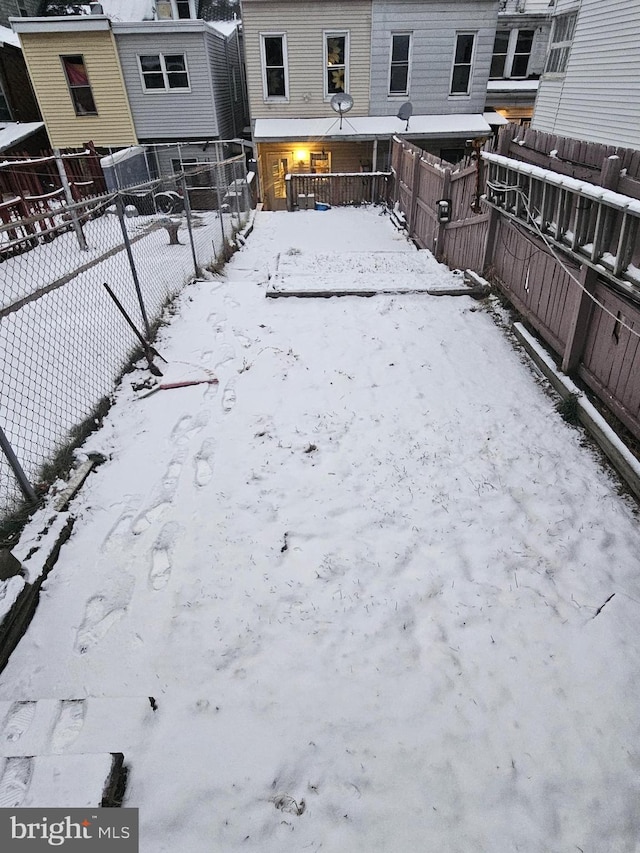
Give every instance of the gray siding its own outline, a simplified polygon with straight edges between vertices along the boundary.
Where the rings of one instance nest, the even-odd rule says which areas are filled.
[[[241,135],[245,122],[241,64],[238,43],[237,32],[226,39],[210,30],[204,35],[208,53],[215,96],[215,105],[219,135],[222,139],[230,139]],[[236,79],[236,86],[233,85],[234,74]]]
[[[449,2],[442,0],[373,0],[372,10],[371,85],[370,111],[372,115],[395,115],[400,103],[411,99],[415,114],[479,113],[483,111],[496,27],[498,7],[498,0],[456,0]],[[412,58],[410,73],[410,90],[408,96],[388,96],[391,33],[413,32]],[[449,95],[453,59],[457,32],[477,32],[470,95]]]
[[[566,73],[561,77],[546,75],[541,79],[532,125],[535,129],[595,142],[640,149],[640,3],[625,0],[582,0]],[[557,14],[572,8],[576,4],[562,0],[557,5]]]
[[[30,16],[36,16],[40,14],[41,0],[20,0],[19,5],[17,0],[0,0],[0,25],[5,26],[9,26],[8,21],[9,17],[19,17],[18,5],[24,7]]]
[[[214,100],[208,52],[203,32],[180,33],[173,30],[166,33],[133,34],[116,32],[116,41],[137,135],[143,141],[198,138],[203,139],[220,136]],[[145,92],[142,85],[137,58],[138,54],[151,54],[156,53],[174,54],[183,52],[186,56],[191,92]]]

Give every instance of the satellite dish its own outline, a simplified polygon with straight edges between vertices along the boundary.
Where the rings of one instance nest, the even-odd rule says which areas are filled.
[[[352,96],[346,93],[336,93],[331,99],[330,104],[333,110],[340,114],[340,129],[342,129],[342,116],[346,113],[353,107],[354,102]]]
[[[406,122],[405,132],[409,127],[409,121],[413,113],[413,106],[411,102],[406,102],[400,106],[397,117],[403,121],[407,121]]]

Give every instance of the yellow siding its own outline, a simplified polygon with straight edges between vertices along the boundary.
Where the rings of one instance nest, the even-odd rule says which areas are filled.
[[[324,64],[323,31],[350,31],[349,92],[355,100],[351,115],[367,115],[369,111],[370,62],[371,44],[371,0],[351,0],[347,3],[334,0],[277,0],[266,2],[243,2],[243,25],[250,105],[252,118],[326,117],[334,114],[328,102],[324,101]],[[276,102],[265,103],[263,93],[260,40],[260,32],[287,33],[289,83],[289,103]]]
[[[43,33],[21,33],[21,39],[25,58],[51,143],[53,147],[78,147],[89,140],[99,147],[126,146],[137,142],[135,131],[114,40],[111,31]],[[83,54],[97,111],[97,116],[77,116],[72,103],[60,57],[66,54]]]

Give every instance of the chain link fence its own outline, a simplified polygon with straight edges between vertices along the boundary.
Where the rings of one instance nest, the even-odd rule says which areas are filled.
[[[246,225],[253,205],[252,175],[247,173],[244,155],[217,162],[201,163],[82,203],[56,207],[49,212],[0,224],[0,485],[0,544],[20,514],[32,504],[56,475],[62,459],[82,437],[87,424],[100,414],[124,369],[139,350],[139,342],[104,287],[106,282],[147,340],[166,305],[190,281],[225,261],[235,234]]]

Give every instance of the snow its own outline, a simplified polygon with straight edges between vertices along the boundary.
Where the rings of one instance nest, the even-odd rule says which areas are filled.
[[[102,706],[105,731],[95,735],[95,750],[122,750],[130,771],[124,806],[140,808],[140,853],[257,851],[264,853],[405,851],[630,850],[635,846],[640,742],[637,623],[640,594],[637,561],[640,539],[635,511],[581,433],[559,418],[552,399],[484,305],[467,298],[386,295],[321,299],[264,299],[279,254],[334,254],[347,282],[352,278],[351,253],[380,252],[419,254],[376,208],[258,214],[254,232],[219,279],[188,286],[157,343],[177,376],[187,362],[215,371],[221,384],[165,391],[138,400],[131,386],[144,372],[126,376],[104,425],[83,448],[108,456],[70,506],[78,521],[45,585],[34,621],[0,677],[0,701],[81,700]],[[434,267],[433,284],[459,277]],[[114,700],[130,700],[111,716],[105,711]],[[149,696],[158,708],[142,712]]]
[[[43,122],[0,122],[0,153],[24,140],[45,126]]]
[[[155,5],[154,0],[100,0],[104,14],[115,21],[124,22],[136,22],[150,20],[154,20],[154,15]]]
[[[20,39],[17,33],[10,28],[4,26],[0,26],[0,45],[4,44],[19,48],[21,49]]]
[[[501,126],[509,124],[509,121],[504,116],[497,112],[493,111],[483,112],[483,117],[486,122],[491,125],[501,125]]]
[[[366,138],[383,137],[396,135],[407,138],[416,137],[441,138],[456,136],[488,135],[492,131],[481,114],[437,115],[413,115],[409,122],[409,129],[405,131],[406,122],[394,116],[354,116],[349,113],[343,117],[341,130],[339,116],[324,118],[270,119],[257,118],[255,124],[254,141],[263,141],[329,138]]]
[[[489,80],[487,84],[487,90],[489,93],[494,92],[521,92],[536,93],[539,86],[539,80],[522,80],[502,79],[500,80]]]
[[[234,20],[230,21],[208,21],[204,24],[222,36],[226,38],[232,35],[241,24],[241,20]]]

